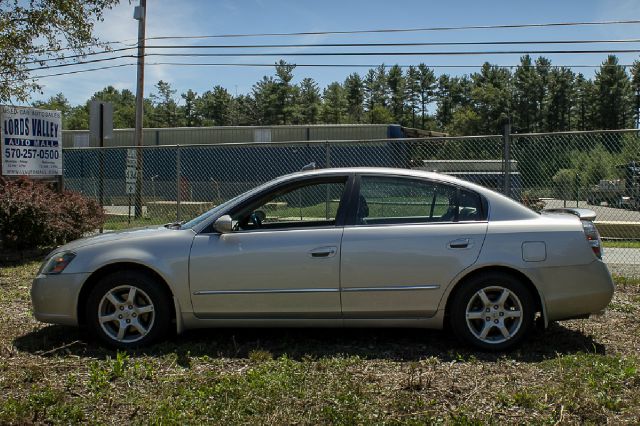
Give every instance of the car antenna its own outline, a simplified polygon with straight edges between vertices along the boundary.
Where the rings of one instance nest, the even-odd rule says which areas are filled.
[[[316,169],[316,162],[312,162],[304,166],[299,170],[303,171],[314,170]]]

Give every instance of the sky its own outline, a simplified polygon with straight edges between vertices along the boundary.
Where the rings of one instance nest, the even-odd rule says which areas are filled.
[[[549,23],[556,22],[630,20],[640,19],[640,2],[636,0],[572,0],[500,1],[360,0],[210,0],[148,0],[146,37],[340,31]],[[640,49],[640,43],[613,44],[494,46],[423,46],[375,48],[367,47],[228,49],[198,49],[197,52],[237,53],[270,52],[283,55],[271,57],[147,57],[145,71],[145,96],[149,96],[158,80],[169,82],[180,101],[180,94],[190,89],[200,94],[220,84],[233,94],[249,93],[253,85],[264,76],[274,74],[273,64],[279,60],[300,64],[339,64],[347,67],[298,67],[294,72],[294,84],[309,76],[323,88],[333,81],[342,81],[352,72],[366,73],[368,68],[353,65],[401,64],[408,65],[422,63],[434,67],[436,74],[460,75],[476,72],[485,61],[500,65],[517,65],[521,54],[499,55],[439,56],[427,55],[405,56],[333,56],[305,57],[286,56],[287,53],[358,51],[401,52],[515,50],[587,50]],[[146,45],[203,45],[359,43],[530,41],[557,40],[612,40],[640,38],[640,24],[509,29],[487,29],[339,35],[314,35],[162,40],[148,40]],[[45,93],[33,95],[32,100],[43,100],[62,92],[72,105],[83,103],[94,93],[109,85],[135,92],[136,66],[123,67],[41,79]],[[96,35],[103,41],[125,41],[130,44],[137,40],[137,21],[133,19],[133,10],[138,1],[125,1],[105,13],[104,21],[96,24]],[[600,65],[607,53],[593,54],[543,54],[556,65]],[[33,72],[39,75],[104,66],[135,63],[133,57],[113,61]],[[158,62],[257,64],[270,65],[265,67],[152,65]],[[630,64],[639,57],[638,53],[618,54],[621,64]],[[591,78],[597,68],[577,68],[573,70]],[[178,51],[149,48],[146,53],[165,53]],[[119,52],[89,58],[118,56]],[[123,53],[134,55],[134,50]]]

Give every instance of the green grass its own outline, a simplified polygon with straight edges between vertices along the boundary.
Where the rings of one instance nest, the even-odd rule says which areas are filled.
[[[606,249],[608,247],[611,248],[640,248],[640,240],[603,240],[603,245]]]
[[[603,316],[584,321],[570,321],[533,334],[523,347],[511,353],[491,354],[470,350],[457,344],[448,333],[420,330],[199,330],[140,351],[114,352],[100,347],[74,328],[43,325],[34,321],[29,310],[29,285],[39,262],[0,267],[0,369],[0,424],[247,424],[439,424],[462,425],[506,424],[613,424],[636,423],[640,417],[640,362],[636,348],[640,347],[639,303],[629,303],[640,296],[640,279],[615,276],[618,287],[611,310]]]

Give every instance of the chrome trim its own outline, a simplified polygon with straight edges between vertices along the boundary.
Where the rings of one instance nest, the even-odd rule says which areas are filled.
[[[344,292],[357,292],[380,291],[403,291],[424,290],[428,290],[439,289],[440,285],[431,284],[433,285],[402,286],[373,287],[350,287],[341,289]]]
[[[193,295],[223,295],[246,294],[279,294],[302,293],[316,293],[339,292],[340,290],[336,288],[307,288],[303,289],[259,289],[237,290],[206,290],[194,292]]]

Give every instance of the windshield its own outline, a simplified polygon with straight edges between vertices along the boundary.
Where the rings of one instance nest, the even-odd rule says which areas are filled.
[[[180,229],[190,229],[194,227],[207,219],[212,216],[225,209],[229,205],[230,205],[235,201],[243,196],[245,194],[241,194],[221,204],[185,223],[180,226]]]
[[[242,199],[248,197],[277,182],[283,179],[281,178],[274,181],[271,181],[258,186],[255,188],[239,195],[219,205],[189,221],[181,225],[179,229],[190,229],[203,222],[215,215],[217,215],[226,209],[233,204]]]

